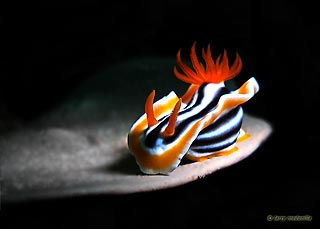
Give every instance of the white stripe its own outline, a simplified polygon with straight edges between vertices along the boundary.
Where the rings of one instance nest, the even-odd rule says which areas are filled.
[[[214,154],[230,150],[234,147],[236,143],[233,144],[221,150],[213,152],[203,153],[199,153],[195,151],[192,150],[194,149],[190,149],[187,154],[193,157],[197,157],[197,158],[209,156],[214,155]]]
[[[238,132],[234,134],[223,141],[216,143],[208,145],[198,146],[193,147],[191,146],[192,149],[196,151],[197,150],[208,149],[216,147],[220,147],[224,145],[229,144],[237,138],[239,134],[239,132]]]
[[[197,139],[198,140],[202,140],[210,138],[213,138],[224,134],[229,131],[229,130],[240,122],[243,116],[243,111],[241,107],[238,113],[237,113],[235,117],[233,117],[230,121],[225,123],[222,127],[208,133],[202,134],[200,133]],[[218,118],[225,114],[223,112],[217,119],[218,121]],[[225,112],[229,112],[231,110],[229,110]]]
[[[203,99],[202,97],[201,103],[193,107],[199,95],[198,94],[198,89],[196,92],[194,96],[193,102],[192,100],[192,105],[188,106],[188,108],[186,109],[193,108],[191,111],[186,113],[179,116],[178,117],[178,121],[181,121],[189,118],[196,115],[208,106],[217,95],[218,90],[222,87],[221,85],[217,86],[216,84],[207,84],[204,88]]]

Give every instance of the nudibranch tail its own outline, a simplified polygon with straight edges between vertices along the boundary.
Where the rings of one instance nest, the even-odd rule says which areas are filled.
[[[195,49],[197,43],[194,43],[191,49],[190,57],[192,65],[194,70],[193,70],[186,64],[182,60],[180,54],[181,54],[181,50],[178,51],[177,56],[177,62],[179,66],[184,73],[184,75],[178,71],[176,65],[174,68],[174,73],[177,78],[187,83],[200,85],[203,83],[213,83],[218,84],[231,79],[237,75],[241,71],[242,65],[242,61],[238,53],[237,53],[234,61],[231,67],[229,67],[229,64],[226,50],[224,50],[223,56],[219,55],[215,62],[212,58],[210,44],[207,47],[207,52],[202,48],[202,56],[205,62],[205,66],[198,60]]]
[[[236,58],[230,68],[227,55],[225,49],[223,55],[218,56],[214,62],[209,44],[206,50],[202,48],[202,56],[206,64],[202,64],[197,57],[194,43],[191,49],[190,57],[193,69],[182,62],[179,50],[177,56],[177,62],[184,74],[180,73],[175,66],[174,70],[175,76],[183,81],[191,84],[183,96],[180,98],[173,92],[162,98],[154,103],[155,91],[152,91],[147,98],[145,104],[145,112],[132,126],[128,135],[128,145],[130,150],[133,154],[142,172],[149,174],[167,174],[172,171],[179,165],[182,158],[185,157],[195,161],[201,161],[218,156],[225,156],[235,152],[237,148],[236,144],[240,141],[245,140],[249,135],[241,128],[243,117],[243,109],[241,105],[249,100],[258,92],[259,88],[257,81],[253,77],[243,84],[239,89],[232,91],[225,87],[224,81],[229,80],[240,72],[242,65],[241,59],[237,53]]]

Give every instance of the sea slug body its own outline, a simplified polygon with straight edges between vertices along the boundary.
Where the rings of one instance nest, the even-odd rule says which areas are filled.
[[[187,158],[194,161],[202,161],[217,156],[225,156],[234,152],[237,150],[236,144],[240,141],[244,140],[250,136],[242,128],[243,111],[241,104],[245,103],[258,92],[259,86],[254,77],[245,82],[238,90],[231,91],[225,86],[224,82],[233,78],[239,73],[242,67],[242,61],[238,54],[230,68],[226,51],[214,61],[212,58],[210,46],[209,44],[206,50],[202,48],[202,57],[206,63],[199,62],[196,53],[196,43],[194,43],[191,49],[190,57],[193,68],[191,68],[181,60],[180,51],[177,54],[177,63],[183,72],[179,72],[176,66],[173,71],[177,78],[187,83],[191,84],[185,94],[180,99],[173,91],[154,103],[155,91],[152,91],[147,98],[145,105],[145,112],[132,126],[128,135],[128,146],[141,170],[144,174],[167,174],[176,169],[183,157]]]

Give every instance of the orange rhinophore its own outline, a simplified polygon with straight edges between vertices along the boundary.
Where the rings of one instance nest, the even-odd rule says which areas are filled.
[[[149,95],[147,98],[145,105],[145,111],[147,118],[148,126],[149,128],[157,124],[157,121],[154,115],[153,105],[155,94],[155,90],[153,90]]]
[[[168,137],[173,135],[175,130],[175,126],[177,119],[179,110],[180,110],[182,99],[180,98],[178,102],[176,104],[172,112],[170,115],[169,119],[168,124],[163,132],[164,136],[164,137]]]

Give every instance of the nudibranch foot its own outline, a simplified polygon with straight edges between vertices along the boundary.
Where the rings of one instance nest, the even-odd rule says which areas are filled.
[[[195,43],[191,49],[190,57],[194,70],[182,62],[179,51],[177,55],[177,62],[184,74],[178,72],[177,68],[174,68],[175,75],[180,79],[191,84],[185,94],[180,98],[173,92],[154,103],[155,91],[152,91],[147,98],[145,105],[145,112],[132,126],[128,135],[128,145],[130,150],[133,154],[142,172],[148,174],[167,174],[174,170],[180,163],[181,159],[186,156],[188,158],[195,161],[201,161],[218,156],[225,156],[233,153],[237,151],[237,143],[241,140],[245,140],[249,135],[244,132],[241,128],[243,119],[243,109],[241,105],[246,102],[258,92],[259,86],[254,77],[245,82],[239,89],[231,91],[224,85],[224,81],[232,78],[240,72],[242,63],[238,53],[234,62],[230,68],[229,67],[226,51],[214,61],[211,56],[210,46],[208,46],[207,51],[202,50],[202,56],[205,61],[205,65],[198,61],[195,51]]]

